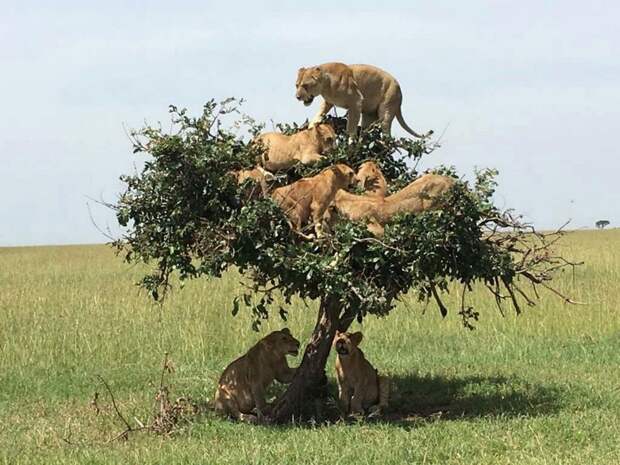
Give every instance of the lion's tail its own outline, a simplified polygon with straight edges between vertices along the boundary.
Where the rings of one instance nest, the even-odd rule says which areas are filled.
[[[379,407],[383,409],[383,408],[387,407],[389,399],[390,393],[390,381],[388,377],[384,376],[378,376],[379,405]]]
[[[407,125],[402,115],[401,108],[399,107],[395,116],[396,116],[397,119],[402,128],[409,133],[418,138],[425,138],[433,134],[433,130],[430,130],[427,134],[423,135],[417,133]]]

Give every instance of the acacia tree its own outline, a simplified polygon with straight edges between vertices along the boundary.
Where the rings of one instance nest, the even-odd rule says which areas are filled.
[[[436,171],[456,178],[455,186],[446,196],[444,209],[413,215],[402,215],[386,226],[382,239],[372,236],[363,224],[341,221],[327,237],[312,241],[304,240],[291,229],[283,212],[268,196],[257,195],[259,189],[249,181],[239,186],[230,171],[255,166],[259,149],[242,137],[244,129],[252,136],[263,128],[239,112],[239,102],[231,98],[218,104],[209,100],[199,117],[189,117],[186,110],[170,107],[173,131],[148,126],[131,134],[135,151],[149,156],[139,172],[120,178],[127,184],[115,207],[119,223],[127,229],[123,237],[114,243],[127,262],[142,261],[152,264],[152,271],[139,283],[160,301],[170,286],[170,277],[175,272],[181,281],[204,276],[218,277],[234,265],[252,284],[230,300],[233,315],[244,305],[254,313],[254,329],[275,310],[285,319],[288,308],[275,308],[274,295],[278,292],[289,305],[293,296],[319,300],[317,320],[294,380],[276,401],[271,412],[272,421],[281,422],[312,416],[307,400],[322,394],[326,384],[325,366],[336,330],[346,330],[355,319],[361,322],[367,315],[387,315],[402,294],[413,292],[421,302],[433,299],[444,317],[448,311],[440,295],[458,286],[462,302],[457,312],[468,329],[480,314],[467,303],[467,294],[476,282],[484,284],[500,310],[506,298],[519,313],[521,303],[535,304],[522,287],[526,283],[544,286],[559,294],[548,284],[554,270],[571,264],[554,254],[550,247],[555,239],[539,233],[508,211],[499,211],[492,203],[496,173],[490,169],[479,172],[471,185],[457,178],[455,170],[439,167]],[[423,141],[391,138],[375,128],[362,132],[354,144],[346,144],[346,134],[322,162],[313,166],[298,165],[277,178],[276,184],[283,185],[317,173],[334,163],[345,162],[355,169],[365,160],[376,160],[394,190],[416,178],[416,162],[433,148]],[[236,121],[225,128],[223,121],[237,114]],[[300,128],[286,124],[279,129],[292,132]]]

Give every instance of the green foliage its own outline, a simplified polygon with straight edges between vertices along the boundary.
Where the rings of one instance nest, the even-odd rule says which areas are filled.
[[[231,265],[253,281],[246,293],[235,298],[232,311],[237,312],[241,302],[251,307],[255,316],[255,326],[268,317],[275,290],[281,292],[287,302],[295,295],[305,298],[328,298],[340,302],[343,316],[362,318],[368,314],[385,315],[392,309],[394,299],[410,290],[417,292],[421,301],[435,297],[443,314],[447,312],[436,290],[446,290],[450,282],[461,282],[464,292],[477,280],[496,287],[499,281],[510,284],[515,276],[514,250],[488,238],[484,231],[492,217],[504,218],[492,204],[496,173],[490,170],[479,172],[473,188],[460,179],[449,194],[445,209],[400,217],[386,227],[385,236],[380,240],[373,237],[363,224],[341,222],[332,234],[323,240],[303,241],[291,229],[282,211],[269,199],[247,195],[247,186],[237,186],[235,179],[228,174],[231,170],[254,166],[258,154],[256,147],[220,124],[222,115],[238,112],[237,101],[229,100],[219,105],[208,101],[200,118],[189,118],[184,110],[170,108],[176,131],[168,135],[158,128],[147,127],[135,134],[134,151],[150,155],[139,174],[121,177],[128,187],[117,203],[118,222],[127,228],[127,235],[115,245],[126,252],[127,261],[142,260],[155,263],[155,272],[145,277],[141,283],[157,300],[168,287],[170,273],[177,272],[181,280],[205,276],[218,276]],[[355,143],[348,145],[341,134],[338,144],[319,165],[295,167],[280,177],[279,184],[287,184],[301,177],[314,175],[333,163],[344,162],[356,169],[365,160],[376,160],[392,186],[401,187],[416,178],[415,164],[430,149],[423,141],[391,138],[375,127],[363,132]],[[252,136],[262,129],[243,115],[233,128],[245,127]],[[464,297],[461,312],[466,326],[478,314],[464,305]],[[456,178],[455,169],[439,167],[438,171]],[[300,128],[289,126],[282,128],[289,132]],[[287,310],[280,308],[280,314],[285,316]]]

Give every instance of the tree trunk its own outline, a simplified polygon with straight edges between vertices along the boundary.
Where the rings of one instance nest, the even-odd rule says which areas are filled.
[[[313,331],[310,341],[306,347],[302,361],[293,380],[286,391],[275,401],[272,411],[271,418],[276,423],[285,423],[297,420],[302,420],[306,417],[305,412],[312,409],[316,397],[323,397],[326,391],[327,379],[325,372],[325,368],[334,337],[339,324],[339,305],[336,301],[325,298],[321,300],[317,322]]]

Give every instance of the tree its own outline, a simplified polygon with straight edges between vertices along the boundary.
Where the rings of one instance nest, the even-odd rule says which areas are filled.
[[[126,234],[114,244],[129,262],[141,260],[153,264],[155,269],[139,283],[157,300],[162,299],[170,286],[170,276],[175,272],[182,281],[203,276],[218,277],[233,265],[252,283],[230,302],[233,315],[244,305],[253,311],[255,330],[274,310],[274,293],[280,293],[288,304],[295,294],[304,299],[319,299],[317,322],[294,380],[274,404],[272,419],[279,423],[314,415],[305,401],[321,395],[326,385],[325,365],[336,330],[346,330],[356,318],[359,322],[369,315],[388,315],[398,297],[412,291],[421,301],[435,300],[443,316],[449,312],[439,296],[458,286],[462,295],[458,314],[469,329],[480,314],[467,303],[466,295],[477,281],[487,287],[501,312],[506,298],[519,313],[521,303],[535,304],[522,287],[523,282],[544,286],[568,300],[548,284],[554,270],[572,264],[554,254],[551,246],[561,233],[542,235],[508,211],[499,211],[492,203],[496,173],[490,169],[478,172],[472,185],[459,179],[448,196],[444,210],[402,216],[386,226],[384,238],[377,239],[361,224],[341,221],[327,237],[309,242],[292,231],[283,212],[268,198],[257,194],[257,187],[248,181],[239,187],[229,171],[254,166],[258,149],[237,133],[244,128],[255,135],[262,127],[239,112],[239,102],[231,98],[219,104],[209,100],[198,118],[188,116],[186,110],[170,107],[174,130],[171,134],[152,126],[133,133],[134,151],[149,155],[140,171],[120,178],[127,184],[115,207],[119,223],[126,228]],[[346,162],[354,169],[367,159],[376,160],[395,190],[415,178],[417,161],[433,148],[421,140],[393,139],[375,128],[362,132],[354,144],[347,144],[345,135],[321,163],[315,166],[297,166],[280,177],[279,186],[313,174],[336,162]],[[441,173],[457,178],[454,169],[438,168]],[[227,128],[223,123],[233,115],[241,115]],[[297,126],[284,125],[283,131],[295,131]],[[277,308],[284,319],[289,309]]]
[[[596,228],[601,229],[603,229],[611,223],[607,220],[597,220],[595,224]]]

